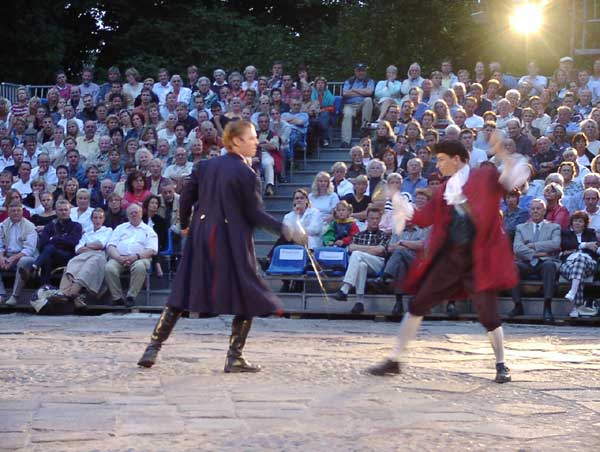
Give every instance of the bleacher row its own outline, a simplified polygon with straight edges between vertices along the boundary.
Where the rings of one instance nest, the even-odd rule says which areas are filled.
[[[296,283],[296,287],[291,289],[301,297],[302,309],[306,311],[314,312],[308,305],[309,297],[321,296],[334,304],[338,304],[337,308],[348,308],[342,303],[338,303],[330,298],[327,294],[338,288],[341,282],[348,265],[348,253],[345,248],[337,247],[320,247],[313,250],[313,259],[311,260],[306,248],[298,245],[280,245],[275,248],[272,260],[264,276],[268,281],[284,281]],[[398,317],[391,314],[392,300],[388,295],[392,290],[392,284],[382,285],[379,278],[382,274],[369,273],[366,282],[371,284],[371,307],[368,311],[367,315],[378,317]],[[586,279],[586,288],[590,294],[600,294],[600,281],[594,281],[593,277]],[[467,300],[460,301],[462,315],[469,319],[475,314]],[[524,286],[530,290],[536,290],[542,287],[542,281],[538,279],[530,279],[523,282]],[[536,304],[534,300],[523,320],[530,321],[540,316],[535,314]],[[569,284],[564,278],[560,278],[557,293],[563,295],[567,291]],[[584,319],[585,324],[600,322],[600,317]],[[567,304],[566,301],[558,299],[556,305]],[[314,305],[322,306],[322,302]],[[331,306],[326,309],[332,311]],[[408,297],[406,303],[410,302]]]

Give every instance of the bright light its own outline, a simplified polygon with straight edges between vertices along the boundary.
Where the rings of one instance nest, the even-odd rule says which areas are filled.
[[[541,28],[543,16],[542,11],[542,4],[534,3],[528,3],[516,7],[513,12],[510,18],[510,24],[512,29],[518,33],[529,34],[537,33]]]

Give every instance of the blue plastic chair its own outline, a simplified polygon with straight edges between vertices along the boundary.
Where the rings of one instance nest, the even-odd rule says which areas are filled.
[[[174,255],[174,251],[173,234],[172,230],[169,227],[168,234],[168,239],[166,248],[158,253],[160,256],[165,257],[168,267],[167,277],[170,285],[172,278],[172,259]]]
[[[305,269],[308,259],[306,250],[304,247],[297,245],[280,245],[275,248],[270,265],[266,272],[269,275],[301,275],[305,273]]]
[[[331,246],[325,246],[325,247],[314,248],[314,255],[315,259],[325,274],[329,276],[343,276],[348,266],[348,253],[346,248]]]

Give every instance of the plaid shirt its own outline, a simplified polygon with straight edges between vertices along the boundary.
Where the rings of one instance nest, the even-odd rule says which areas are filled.
[[[360,232],[353,237],[353,244],[365,246],[382,246],[386,248],[389,241],[389,237],[382,230],[373,231],[367,230]]]

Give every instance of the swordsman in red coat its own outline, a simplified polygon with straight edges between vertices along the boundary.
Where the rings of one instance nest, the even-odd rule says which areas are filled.
[[[396,232],[402,231],[407,220],[420,227],[433,226],[428,244],[417,259],[404,284],[404,290],[415,295],[409,306],[409,311],[402,320],[396,346],[387,360],[367,370],[374,375],[391,375],[400,373],[399,359],[408,342],[414,338],[424,315],[433,307],[447,299],[454,299],[468,294],[478,312],[480,322],[487,330],[496,359],[496,382],[503,383],[511,380],[509,370],[504,363],[503,331],[499,314],[497,296],[498,291],[515,287],[518,277],[509,240],[502,227],[499,204],[505,190],[509,191],[525,182],[529,174],[526,161],[518,155],[507,155],[503,149],[497,148],[496,158],[502,161],[502,172],[488,166],[473,170],[469,166],[469,153],[459,141],[442,141],[436,145],[434,150],[438,158],[437,166],[441,173],[449,179],[434,195],[431,201],[420,210],[415,210],[400,195],[394,199],[395,206]]]

